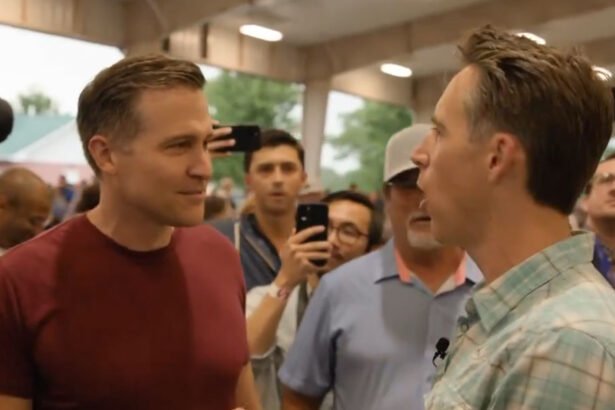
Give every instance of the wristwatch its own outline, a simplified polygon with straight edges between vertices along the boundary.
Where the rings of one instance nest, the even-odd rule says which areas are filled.
[[[268,291],[268,295],[273,298],[284,300],[288,300],[288,297],[289,299],[291,293],[291,289],[284,287],[280,287],[276,284],[273,281],[269,286]]]

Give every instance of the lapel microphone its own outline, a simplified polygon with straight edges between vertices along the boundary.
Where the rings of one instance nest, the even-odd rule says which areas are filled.
[[[450,344],[449,340],[447,338],[441,337],[437,342],[435,347],[436,351],[433,357],[432,362],[433,365],[436,366],[435,361],[438,357],[444,360],[447,354],[447,350]]]

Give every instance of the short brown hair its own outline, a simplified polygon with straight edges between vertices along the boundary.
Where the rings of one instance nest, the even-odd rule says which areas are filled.
[[[180,86],[198,89],[202,89],[205,84],[205,79],[199,67],[194,63],[184,60],[174,59],[161,55],[146,55],[126,58],[100,72],[82,91],[79,98],[77,120],[78,129],[86,158],[95,173],[99,175],[99,170],[88,150],[89,141],[95,134],[105,134],[114,139],[120,138],[127,140],[135,136],[139,129],[139,119],[134,110],[134,106],[141,92],[148,89],[162,89]]]
[[[608,87],[595,73],[590,62],[576,51],[563,52],[551,47],[538,44],[528,39],[486,26],[471,33],[459,48],[465,63],[478,68],[480,75],[476,91],[467,101],[466,108],[472,133],[484,136],[494,132],[505,132],[515,135],[521,143],[528,158],[528,191],[537,202],[553,208],[565,214],[570,213],[589,179],[592,175],[611,136],[613,119],[613,98]]]
[[[277,129],[267,129],[262,132],[261,137],[261,148],[273,148],[281,146],[288,146],[294,149],[303,168],[305,167],[305,155],[303,147],[300,142],[289,133],[283,130]],[[244,157],[244,172],[247,173],[249,172],[253,157],[253,152],[247,152]]]

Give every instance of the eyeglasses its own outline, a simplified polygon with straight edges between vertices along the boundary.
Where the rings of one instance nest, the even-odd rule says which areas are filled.
[[[591,180],[591,185],[603,185],[601,186],[607,185],[615,181],[615,173],[605,172],[603,173],[599,173],[595,175],[594,176]]]
[[[342,244],[350,246],[354,245],[362,237],[368,237],[368,234],[362,232],[355,226],[351,223],[348,222],[337,225],[330,223],[328,227],[329,232],[335,232],[336,237],[338,241]]]

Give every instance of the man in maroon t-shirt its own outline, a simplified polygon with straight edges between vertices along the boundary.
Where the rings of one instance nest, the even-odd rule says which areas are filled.
[[[100,205],[86,215],[73,219],[6,253],[0,260],[0,410],[33,409],[99,409],[230,410],[238,406],[259,410],[249,365],[244,314],[245,292],[239,259],[231,245],[210,227],[201,225],[206,185],[211,175],[211,163],[206,143],[215,136],[229,133],[229,128],[214,131],[202,90],[205,81],[197,65],[160,56],[128,58],[101,72],[81,93],[77,121],[86,156],[100,180]]]

